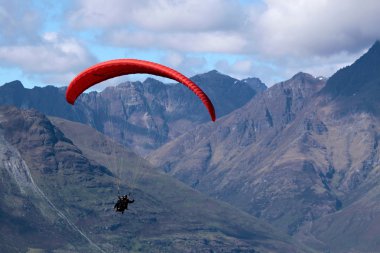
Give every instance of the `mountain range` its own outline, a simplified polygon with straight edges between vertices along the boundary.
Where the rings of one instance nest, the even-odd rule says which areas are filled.
[[[216,200],[215,207],[207,208],[207,214],[171,208],[174,213],[192,213],[194,218],[182,217],[179,225],[172,220],[163,226],[162,237],[141,232],[142,237],[135,242],[131,236],[140,230],[132,230],[130,240],[145,249],[150,249],[147,243],[153,240],[160,249],[183,250],[184,240],[178,239],[178,233],[184,233],[182,238],[193,238],[191,246],[202,250],[227,248],[227,252],[242,250],[249,252],[281,252],[308,251],[304,244],[318,252],[376,252],[380,250],[376,222],[379,218],[379,153],[378,144],[380,133],[380,42],[376,42],[365,54],[351,65],[339,70],[328,79],[300,72],[290,79],[268,88],[257,79],[236,80],[214,70],[191,78],[204,89],[214,103],[218,119],[215,123],[209,122],[207,112],[193,94],[186,92],[177,84],[164,84],[150,78],[143,82],[127,82],[100,92],[91,92],[83,95],[75,106],[71,107],[64,100],[65,89],[52,87],[26,89],[17,81],[0,86],[0,104],[10,104],[25,109],[33,108],[50,116],[50,127],[59,140],[58,150],[43,152],[40,146],[29,146],[37,139],[45,145],[55,142],[45,136],[45,130],[34,130],[34,135],[24,129],[11,136],[8,131],[4,136],[9,150],[14,150],[30,168],[35,164],[44,173],[64,173],[67,167],[68,174],[86,173],[65,184],[77,185],[80,178],[87,184],[106,181],[93,187],[94,191],[107,192],[116,187],[114,181],[136,178],[136,190],[144,197],[145,205],[152,213],[151,218],[162,215],[162,220],[169,220],[170,212],[164,214],[165,207],[151,205],[158,202],[158,193],[177,203],[199,195],[201,207]],[[53,203],[59,203],[53,189],[55,177],[65,182],[63,174],[45,178],[38,174],[32,176],[45,195],[55,199]],[[91,129],[70,121],[84,123],[109,136],[125,147],[98,142],[88,137]],[[22,120],[12,119],[13,108],[6,107],[1,115],[1,122],[14,122],[14,126],[1,124],[4,130],[25,126],[29,116]],[[159,184],[162,190],[150,186],[138,172],[145,167],[143,175],[153,175],[149,182],[154,182],[158,176],[173,183]],[[13,183],[1,187],[5,189],[22,189],[16,172],[3,165]],[[62,153],[70,146],[67,158],[80,156],[79,160],[67,165],[60,160],[61,142],[65,143]],[[189,223],[199,227],[207,227],[208,237],[215,238],[215,232],[222,236],[206,243],[200,240],[205,237],[199,230],[189,229]],[[92,227],[84,233],[101,234],[95,244],[107,249],[103,233]],[[82,190],[84,195],[75,200],[67,200],[71,205],[65,215],[72,212],[88,193]],[[215,217],[225,220],[248,219],[215,228]],[[110,157],[116,150],[129,158],[114,162]],[[231,217],[220,216],[219,204],[231,211]],[[68,239],[63,248],[78,247],[79,243]],[[75,228],[66,224],[60,231],[67,234]],[[121,248],[122,240],[116,236],[111,244]],[[168,238],[175,238],[179,244],[167,245]],[[180,203],[188,208],[199,200]],[[69,220],[78,225],[80,219],[74,215]],[[38,113],[36,111],[22,110],[18,114]],[[125,172],[121,168],[130,163],[132,167]],[[247,231],[257,231],[244,240]],[[85,179],[95,175],[102,175],[100,179]],[[4,207],[2,213],[9,215],[9,207]],[[259,240],[262,233],[271,240]],[[266,229],[258,230],[256,224],[262,224]],[[44,210],[42,205],[32,207],[36,210]],[[184,195],[177,193],[177,187],[184,190]],[[146,156],[148,162],[134,153]],[[245,232],[238,230],[246,223]],[[29,139],[19,146],[23,137]],[[175,232],[168,227],[179,226]],[[80,191],[75,186],[68,191]],[[47,220],[43,226],[50,230]],[[90,218],[89,225],[95,226]],[[175,186],[176,193],[170,193]],[[275,248],[269,249],[272,242]],[[95,217],[103,222],[101,216]],[[289,239],[285,233],[294,238]]]
[[[303,73],[299,73],[287,81],[276,84],[254,98],[245,105],[220,119],[216,124],[202,125],[159,148],[147,157],[152,163],[159,166],[166,172],[198,190],[216,198],[224,200],[257,217],[265,220],[282,230],[319,250],[335,252],[375,252],[379,250],[378,245],[376,222],[379,216],[378,205],[379,156],[378,144],[380,133],[379,103],[380,85],[380,43],[376,42],[367,53],[350,66],[343,68],[327,80]]]
[[[7,83],[0,87],[0,105],[12,105],[22,108],[35,109],[47,115],[59,117],[87,124],[142,155],[147,154],[181,134],[193,128],[198,124],[210,121],[206,110],[196,96],[185,87],[179,84],[165,84],[149,77],[143,82],[126,82],[114,87],[107,87],[104,91],[85,93],[80,97],[74,106],[69,105],[65,99],[65,88],[59,88],[52,86],[25,89],[20,81],[15,81]],[[252,78],[238,80],[222,74],[214,70],[191,78],[195,82],[205,91],[213,102],[216,110],[217,117],[221,117],[244,105],[254,96],[267,88],[258,78]]]

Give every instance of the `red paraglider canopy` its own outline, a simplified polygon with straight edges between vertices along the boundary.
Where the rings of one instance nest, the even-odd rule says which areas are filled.
[[[78,96],[90,87],[98,83],[114,77],[130,74],[135,74],[139,73],[144,74],[151,74],[173,79],[185,85],[199,97],[208,110],[212,120],[215,121],[216,117],[214,108],[212,103],[206,94],[193,82],[188,78],[180,73],[166,66],[152,62],[134,59],[117,59],[99,63],[85,70],[75,77],[69,85],[66,92],[66,99],[70,104],[74,104]]]

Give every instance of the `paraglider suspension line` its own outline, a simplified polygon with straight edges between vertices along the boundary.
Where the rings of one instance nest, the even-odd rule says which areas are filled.
[[[118,177],[117,182],[118,197],[119,195],[120,197],[120,180]]]

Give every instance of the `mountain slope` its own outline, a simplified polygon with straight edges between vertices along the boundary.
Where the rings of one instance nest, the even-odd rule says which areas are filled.
[[[298,74],[288,81],[275,85],[256,97],[242,108],[219,120],[217,125],[205,125],[165,145],[148,157],[152,163],[160,165],[162,169],[189,185],[219,199],[223,199],[258,217],[260,217],[320,250],[336,252],[372,252],[380,251],[374,229],[364,232],[364,227],[370,227],[378,218],[376,199],[379,179],[379,156],[378,142],[380,134],[379,107],[380,68],[379,41],[372,48],[351,66],[339,71],[324,84],[324,80],[312,77],[306,74]],[[362,214],[369,213],[371,218],[356,218]],[[366,206],[369,211],[360,211],[359,206]]]
[[[172,142],[165,145],[148,157],[151,162],[160,166],[167,172],[186,183],[217,198],[223,199],[238,206],[244,210],[273,222],[288,231],[295,230],[291,227],[288,228],[289,222],[296,222],[298,214],[304,208],[309,208],[312,203],[305,203],[300,206],[295,204],[294,192],[307,190],[309,184],[299,185],[289,182],[289,176],[283,177],[288,173],[301,178],[308,175],[309,171],[303,171],[304,161],[301,157],[293,162],[301,165],[300,169],[290,170],[294,163],[281,164],[281,157],[292,156],[289,152],[289,144],[296,148],[297,144],[296,140],[300,138],[299,132],[294,129],[300,123],[297,117],[309,102],[311,97],[324,85],[323,81],[303,73],[299,73],[288,81],[272,87],[235,112],[219,120],[216,125],[210,124],[198,128],[193,132],[189,132]],[[293,216],[287,217],[283,210],[294,210]],[[301,123],[301,131],[305,124]],[[293,144],[286,141],[291,139]],[[285,166],[290,167],[281,170]]]
[[[210,120],[207,111],[195,95],[182,85],[178,84],[164,84],[152,78],[148,78],[143,82],[127,82],[114,87],[109,87],[101,92],[92,92],[83,94],[73,107],[65,101],[65,88],[58,88],[51,86],[41,88],[25,89],[19,81],[8,83],[0,87],[0,105],[12,105],[22,108],[33,108],[48,115],[62,118],[87,124],[123,144],[132,148],[142,154],[148,153],[172,139],[199,124]],[[204,74],[197,75],[192,78],[209,96],[215,106],[217,117],[221,117],[240,107],[246,103],[254,96],[267,88],[257,79],[248,79],[240,81],[215,71],[211,71]]]
[[[321,91],[321,95],[329,98],[330,103],[334,103],[336,114],[336,116],[349,114],[355,112],[362,112],[374,114],[380,117],[380,103],[377,95],[380,94],[380,77],[379,73],[380,69],[380,41],[377,41],[369,50],[366,54],[361,57],[351,65],[340,70],[329,79],[325,88]]]
[[[69,214],[62,210],[64,205],[69,204],[63,200],[62,195],[68,189],[64,187],[68,175],[80,174],[84,177],[73,178],[77,185],[86,185],[85,181],[90,181],[96,173],[111,174],[103,167],[91,164],[81,157],[79,150],[47,121],[36,112],[22,112],[12,108],[0,107],[0,127],[1,131],[0,142],[0,166],[2,177],[2,181],[0,185],[2,195],[0,208],[2,213],[1,220],[2,235],[1,248],[8,248],[8,252],[25,252],[28,248],[36,250],[40,248],[48,250],[58,249],[70,251],[74,249],[83,252],[101,251],[99,247],[88,237],[83,233],[81,228],[73,222]],[[79,194],[74,187],[70,193],[77,200]],[[64,152],[71,155],[67,161],[62,160]],[[89,169],[89,173],[77,173],[85,168]],[[69,163],[78,165],[74,169]],[[66,167],[65,171],[57,169]],[[58,178],[57,174],[64,174]],[[44,163],[39,162],[44,159]]]
[[[182,185],[163,175],[155,173],[155,169],[151,172],[144,172],[136,177],[138,182],[133,182],[134,187],[149,192],[150,195],[169,205],[172,210],[188,218],[177,218],[176,222],[183,220],[190,219],[192,223],[197,223],[197,220],[201,220],[196,230],[190,229],[192,235],[198,231],[203,231],[201,236],[210,237],[207,234],[212,231],[226,233],[230,236],[240,238],[241,236],[261,240],[261,233],[265,231],[269,228],[260,221],[256,220],[249,221],[252,217],[225,204],[220,202],[215,203],[209,198],[202,197],[192,190],[184,189]],[[71,135],[70,131],[75,124],[75,130],[79,128],[77,123],[55,118],[52,122],[69,135]],[[237,248],[244,252],[244,246],[239,246],[240,244],[236,239],[229,245],[231,239],[224,237],[226,244],[222,247],[225,251],[230,247]],[[86,140],[79,130],[78,138],[74,138],[80,143],[81,150],[89,150],[88,147],[94,145]],[[276,242],[270,239],[265,247],[258,246],[259,252],[266,252],[267,248],[278,247]],[[113,163],[113,156],[108,156],[108,159],[101,159],[101,163],[110,165],[110,168],[114,168],[113,165],[121,163]],[[126,178],[135,177],[125,170],[120,172],[116,169],[117,173],[121,178],[128,177]],[[209,221],[213,223],[217,222],[219,228],[213,228],[208,232],[206,227]],[[92,147],[90,152],[87,156],[99,160],[99,153],[94,152]],[[126,155],[125,151],[118,153],[120,149],[116,149],[116,153],[122,157]],[[88,127],[82,125],[83,131],[86,132],[91,131]],[[281,246],[281,251],[285,252],[289,250],[285,247]],[[109,147],[113,153],[115,151],[114,147]],[[101,149],[103,153],[107,148],[102,147]],[[299,245],[303,250],[307,251],[309,250]],[[188,236],[194,240],[194,235]],[[220,211],[218,206],[224,207]],[[174,240],[170,236],[167,240]],[[128,180],[123,181],[130,185]],[[257,225],[261,228],[257,231]],[[212,240],[206,244],[212,244]],[[279,233],[277,236],[283,238]],[[132,173],[139,173],[137,170]],[[218,247],[216,244],[211,247]],[[236,227],[237,231],[233,231]]]
[[[7,236],[0,241],[2,248],[8,248],[10,252],[25,251],[29,248],[37,249],[85,252],[124,252],[128,251],[163,252],[208,252],[212,250],[234,252],[310,252],[307,248],[295,243],[288,237],[275,231],[272,227],[228,205],[206,197],[163,174],[159,174],[150,168],[148,164],[132,153],[125,150],[89,127],[55,118],[51,121],[38,112],[19,110],[13,107],[0,107],[1,144],[0,169],[2,176],[9,180],[0,182],[3,196],[0,208],[2,215],[1,230],[7,232]],[[115,175],[121,175],[121,193],[132,191],[136,201],[125,215],[119,215],[112,210],[116,195]],[[112,152],[129,159],[123,164],[123,173],[119,172],[120,167],[109,166],[113,158]],[[133,189],[128,188],[130,176],[143,170],[141,177],[137,177]],[[50,243],[45,239],[51,232],[56,237]],[[87,135],[91,142],[85,138],[83,132]],[[18,218],[4,219],[13,216],[23,218]],[[6,201],[9,199],[20,201]]]
[[[335,130],[334,138],[329,138],[332,169],[331,188],[340,193],[342,201],[340,211],[322,218],[311,223],[301,231],[298,237],[304,237],[304,231],[308,235],[306,239],[315,238],[321,241],[327,242],[333,252],[349,252],[354,249],[360,252],[374,252],[379,251],[380,242],[377,236],[378,232],[375,225],[380,217],[378,196],[380,196],[379,180],[380,176],[380,155],[378,144],[380,137],[380,101],[379,97],[380,91],[380,44],[378,40],[364,55],[353,64],[339,71],[327,82],[326,86],[321,92],[320,111],[325,113],[330,124],[334,124]]]

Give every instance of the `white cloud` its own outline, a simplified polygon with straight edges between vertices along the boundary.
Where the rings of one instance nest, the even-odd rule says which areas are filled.
[[[377,26],[380,22],[380,1],[374,0],[365,0],[361,1],[353,0],[316,0],[312,1],[308,0],[290,0],[286,1],[266,0],[267,8],[260,16],[255,25],[251,35],[259,38],[257,41],[260,49],[263,53],[273,56],[302,56],[317,55],[321,56],[341,53],[343,51],[355,53],[372,43],[376,40],[380,38],[380,31]]]
[[[200,73],[212,64],[223,72],[238,77],[258,76],[269,84],[280,78],[290,77],[299,71],[309,72],[314,75],[322,75],[329,76],[342,66],[351,63],[380,36],[378,25],[380,21],[380,1],[376,0],[266,0],[256,1],[204,0],[111,0],[107,1],[95,0],[74,0],[65,5],[66,9],[57,12],[58,7],[50,13],[50,8],[43,9],[39,7],[50,3],[46,0],[38,1],[10,1],[0,0],[0,64],[4,66],[19,67],[26,74],[43,75],[53,81],[55,74],[61,81],[95,61],[86,45],[102,59],[112,50],[101,52],[102,48],[117,47],[119,51],[124,49],[137,52],[141,55],[145,52],[158,52],[166,55],[161,58],[163,62],[184,72],[188,75]],[[45,33],[48,27],[53,32]]]
[[[75,27],[90,28],[100,27],[108,31],[104,33],[107,42],[115,46],[163,48],[170,50],[181,50],[185,52],[207,52],[259,54],[275,57],[289,56],[328,55],[346,51],[356,53],[380,37],[380,30],[376,27],[380,22],[380,0],[365,0],[361,1],[353,0],[291,0],[287,1],[269,0],[264,0],[262,4],[254,2],[250,4],[240,4],[236,1],[216,0],[193,1],[187,0],[154,0],[133,1],[113,0],[103,3],[99,0],[79,0],[75,10],[69,14],[70,23]]]
[[[236,29],[241,21],[241,6],[236,1],[216,0],[191,1],[189,0],[143,0],[139,1],[129,0],[110,0],[106,2],[99,0],[79,0],[68,17],[70,24],[74,27],[90,28],[99,27],[105,28],[130,27],[135,27],[154,32],[172,32],[176,31],[185,32],[213,31],[217,30]]]
[[[376,39],[380,39],[380,31],[376,25],[380,23],[380,2],[375,0],[365,0],[361,1],[351,0],[291,0],[285,1],[265,0],[266,8],[259,10],[250,8],[250,22],[252,26],[246,38],[253,42],[254,48],[249,48],[264,61],[271,62],[275,69],[258,67],[258,75],[269,85],[281,80],[289,78],[299,71],[310,73],[316,76],[320,75],[328,77],[344,66],[350,65],[372,45]]]
[[[90,64],[95,62],[94,58],[81,42],[77,39],[73,37],[64,36],[65,31],[55,32],[43,32],[49,24],[45,23],[56,14],[55,9],[49,7],[53,7],[49,2],[44,0],[34,1],[24,1],[20,0],[8,1],[0,0],[0,66],[4,69],[11,69],[20,71],[21,75],[35,81],[50,82],[65,84],[73,77],[75,72],[79,71]]]
[[[164,60],[166,63],[175,68],[180,66],[184,62],[184,58],[181,54],[177,53],[171,53],[167,55]]]
[[[37,28],[42,24],[42,20],[38,12],[31,8],[31,3],[28,1],[17,0],[11,1],[0,0],[0,44],[18,43],[33,42],[39,39],[36,33]]]
[[[194,56],[183,54],[176,52],[170,52],[164,56],[161,60],[162,63],[172,68],[177,70],[189,77],[201,73],[208,70],[204,67],[206,67],[207,61],[204,57],[200,56]]]
[[[358,58],[366,52],[364,50],[357,53],[353,53],[343,52],[335,54],[328,56],[313,56],[308,58],[300,59],[295,59],[288,58],[287,62],[281,63],[277,63],[288,67],[286,69],[286,76],[292,76],[296,73],[301,71],[313,74],[315,76],[320,76],[329,77],[339,69],[352,64]]]
[[[239,79],[249,76],[251,76],[255,73],[254,70],[252,61],[248,59],[243,59],[241,60],[237,60],[231,63],[226,60],[222,60],[218,61],[215,65],[218,70],[222,72],[232,76]]]
[[[113,45],[123,47],[146,48],[163,49],[187,52],[204,52],[227,53],[243,53],[247,43],[239,34],[223,32],[210,32],[188,33],[159,33],[161,34],[139,31],[130,32],[125,30],[117,30],[105,34],[105,39]]]
[[[42,79],[47,80],[46,78],[49,77],[48,79],[55,82],[60,80],[65,82],[69,81],[68,77],[73,77],[73,72],[78,71],[86,67],[95,62],[95,60],[85,47],[76,40],[72,38],[63,38],[55,33],[47,33],[42,36],[41,44],[33,45],[16,45],[0,46],[0,64],[4,67],[18,67],[28,76],[43,75]],[[60,76],[58,78],[53,76]]]
[[[42,35],[43,40],[45,40],[47,42],[56,42],[58,38],[58,34],[55,32],[47,32]]]
[[[188,0],[155,0],[133,1],[111,0],[106,3],[102,1],[82,0],[77,3],[75,8],[67,17],[72,27],[93,29],[100,28],[103,33],[99,36],[100,40],[113,46],[124,47],[164,49],[187,52],[221,52],[236,53],[243,52],[247,42],[245,38],[239,33],[244,21],[244,10],[236,1],[217,0],[192,1]]]

